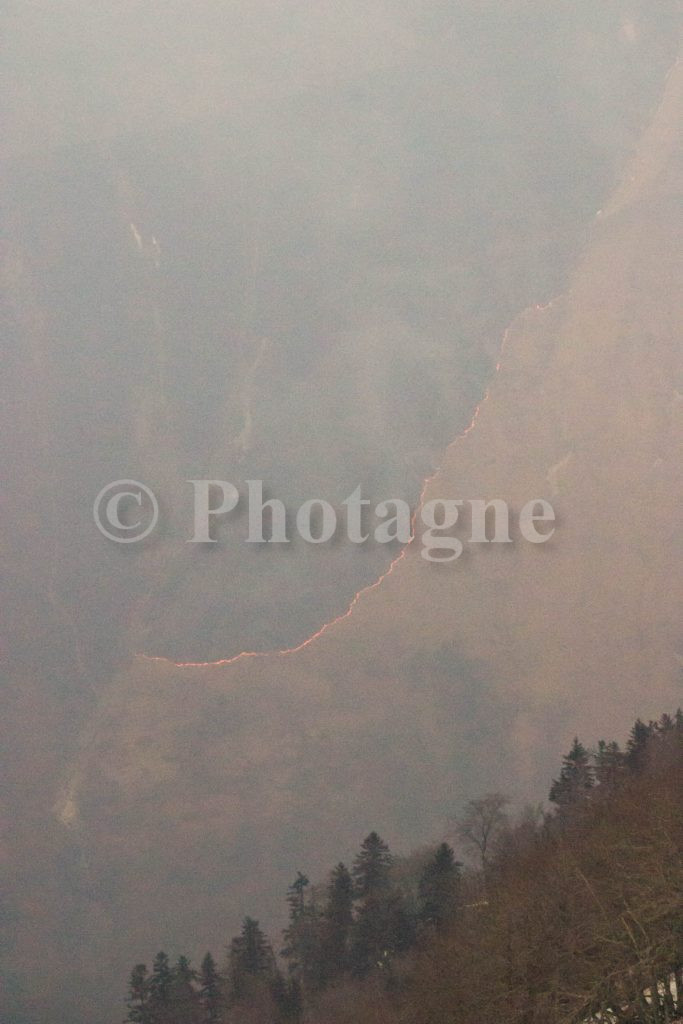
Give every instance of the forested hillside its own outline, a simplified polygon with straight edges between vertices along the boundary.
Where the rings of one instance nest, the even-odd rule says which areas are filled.
[[[250,916],[225,950],[206,954],[197,971],[184,956],[173,965],[164,951],[155,957],[151,970],[136,964],[130,978],[127,1021],[142,1024],[485,1024],[572,1024],[606,1021],[616,1024],[669,1024],[680,1019],[683,971],[683,712],[665,715],[657,722],[636,722],[624,750],[614,741],[601,741],[590,751],[576,738],[549,790],[552,810],[528,807],[513,816],[503,793],[491,793],[470,802],[449,829],[463,864],[447,841],[404,858],[394,857],[377,832],[368,834],[351,866],[338,863],[324,883],[315,885],[299,870],[286,895],[290,920],[281,940],[271,942]]]

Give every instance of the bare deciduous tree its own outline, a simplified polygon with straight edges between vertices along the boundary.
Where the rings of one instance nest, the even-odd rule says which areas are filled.
[[[467,848],[477,856],[484,871],[486,870],[495,840],[508,823],[506,808],[510,801],[505,795],[496,792],[488,794],[481,798],[470,801],[466,806],[462,816],[455,820],[455,832]]]

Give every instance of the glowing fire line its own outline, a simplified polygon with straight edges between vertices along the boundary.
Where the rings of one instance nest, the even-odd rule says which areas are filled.
[[[203,668],[227,666],[249,659],[272,657],[282,657],[295,654],[307,648],[336,625],[349,618],[363,596],[379,587],[394,571],[398,565],[406,556],[410,547],[416,538],[415,526],[418,513],[428,488],[440,473],[442,467],[438,467],[433,473],[424,479],[417,504],[411,520],[411,536],[398,555],[390,564],[387,570],[371,583],[357,591],[346,610],[339,615],[323,624],[319,629],[296,646],[268,651],[243,651],[230,657],[215,660],[179,662],[165,656],[140,653],[135,657],[152,662],[161,662],[177,668]],[[475,409],[470,424],[446,447],[446,453],[473,430],[483,406],[490,398],[493,382],[486,389]],[[500,371],[505,350],[513,324],[506,329],[502,339],[499,358],[495,368],[494,382]],[[542,312],[550,308],[558,301],[558,296],[543,306],[538,304],[527,308],[519,319],[531,311]]]

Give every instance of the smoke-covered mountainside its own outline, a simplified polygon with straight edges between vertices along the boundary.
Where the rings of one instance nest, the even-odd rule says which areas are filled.
[[[281,892],[302,862],[315,878],[373,828],[404,851],[434,834],[465,800],[501,785],[516,799],[539,799],[557,754],[574,735],[612,735],[681,702],[680,449],[683,410],[680,332],[681,64],[676,61],[679,4],[581,0],[551,15],[544,2],[404,4],[283,5],[262,0],[242,12],[217,4],[55,4],[6,4],[7,54],[14,87],[3,96],[8,140],[0,171],[6,199],[1,427],[2,431],[0,798],[0,1015],[11,1024],[111,1024],[129,963],[159,946],[198,958],[197,943],[217,949],[248,912],[270,929],[279,924]],[[316,496],[338,504],[359,485],[371,500],[504,499],[515,514],[533,497],[552,501],[558,520],[550,542],[479,545],[446,566],[424,561],[420,529],[410,545],[293,544],[285,551],[241,543],[227,523],[214,547],[188,544],[189,479],[258,480],[293,508]],[[108,480],[144,480],[160,497],[164,528],[140,546],[110,544],[93,524],[93,499]]]

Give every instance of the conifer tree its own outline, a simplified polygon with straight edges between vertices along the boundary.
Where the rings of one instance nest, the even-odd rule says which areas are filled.
[[[232,940],[230,948],[230,970],[234,994],[238,999],[245,990],[245,984],[250,979],[267,977],[273,973],[274,967],[274,956],[269,943],[256,920],[250,917],[245,917],[243,924],[241,934]]]
[[[414,944],[415,932],[414,922],[407,911],[401,894],[397,891],[385,890],[378,895],[369,895],[359,908],[351,933],[350,963],[352,972],[358,976],[362,976],[375,968],[388,969],[394,956],[407,951]]]
[[[195,985],[197,978],[197,974],[192,968],[186,956],[180,956],[172,971],[172,977],[169,1002],[171,1007],[167,1017],[168,1024],[201,1024],[201,1014],[199,998]]]
[[[129,995],[127,1003],[128,1013],[126,1020],[132,1024],[151,1024],[151,1012],[149,1004],[149,979],[146,965],[138,964],[132,969],[129,985]]]
[[[355,893],[358,898],[362,899],[388,888],[392,859],[388,846],[374,830],[365,839],[361,845],[361,849],[354,862],[352,873],[355,885]]]
[[[164,1024],[170,1003],[173,975],[168,957],[165,952],[159,952],[155,958],[149,983],[149,1004],[151,1012],[151,1020],[155,1023]]]
[[[324,913],[325,923],[325,940],[324,963],[326,978],[334,977],[344,972],[349,967],[349,940],[353,919],[353,899],[354,891],[353,880],[350,873],[344,864],[340,862],[332,871],[327,891],[327,900]]]
[[[414,940],[414,924],[406,910],[401,894],[391,888],[391,873],[392,857],[387,845],[374,830],[366,837],[354,862],[353,871],[356,897],[359,901],[358,913],[352,927],[350,957],[351,969],[358,975],[363,975],[374,967],[387,968],[393,954],[407,950]]]
[[[298,871],[296,879],[289,888],[287,895],[287,901],[290,908],[290,920],[295,921],[305,913],[306,890],[309,885],[309,880],[302,872]]]
[[[563,763],[559,779],[554,780],[548,798],[562,809],[569,807],[585,797],[594,785],[594,773],[590,761],[590,755],[576,737],[571,749],[563,759]]]
[[[439,927],[452,916],[458,897],[461,864],[455,860],[453,849],[446,843],[442,843],[425,867],[420,878],[418,889],[419,910],[421,922]]]
[[[290,909],[289,924],[284,933],[284,947],[281,952],[283,957],[289,961],[289,972],[306,986],[319,987],[323,980],[323,963],[324,953],[322,941],[322,922],[313,898],[306,900],[306,891],[309,885],[309,879],[299,871],[297,877],[287,891],[287,900]]]
[[[202,1024],[216,1024],[220,1019],[223,1003],[221,988],[221,980],[213,956],[208,951],[201,962],[200,977],[199,999],[202,1012]]]
[[[196,972],[192,968],[189,961],[185,956],[181,955],[173,969],[173,983],[181,988],[192,988],[197,976]]]
[[[285,979],[279,970],[275,975],[271,984],[271,994],[278,1016],[278,1024],[300,1024],[303,1013],[303,998],[300,983],[296,978]]]
[[[608,742],[600,739],[595,755],[595,779],[600,786],[612,788],[617,783],[625,767],[625,757],[618,744],[614,741]]]
[[[639,718],[635,723],[630,734],[626,749],[626,762],[628,766],[632,771],[637,772],[641,771],[645,765],[647,757],[647,747],[654,730],[652,723],[647,725]]]

